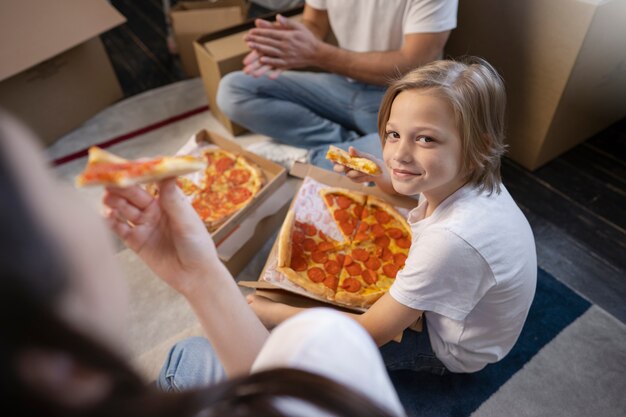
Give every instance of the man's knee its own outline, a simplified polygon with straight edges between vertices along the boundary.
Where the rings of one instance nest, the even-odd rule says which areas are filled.
[[[218,88],[216,99],[219,109],[229,117],[232,118],[237,110],[237,103],[245,99],[253,93],[245,87],[250,83],[252,77],[240,71],[236,71],[227,74],[221,79]]]

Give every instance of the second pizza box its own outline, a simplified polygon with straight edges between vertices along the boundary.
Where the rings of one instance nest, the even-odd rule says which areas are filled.
[[[250,259],[254,256],[267,239],[281,224],[289,202],[292,198],[294,192],[293,187],[285,183],[287,172],[283,167],[258,155],[247,151],[234,141],[221,136],[213,132],[202,130],[194,135],[177,153],[181,154],[190,153],[206,145],[214,145],[222,149],[245,157],[257,165],[262,171],[265,178],[265,182],[259,191],[248,204],[235,213],[227,220],[211,233],[218,250],[218,254],[233,275],[235,275],[245,267]]]
[[[307,187],[311,183],[319,184],[330,187],[338,187],[357,191],[378,197],[397,208],[403,215],[417,205],[417,201],[411,197],[394,196],[387,194],[375,186],[369,186],[365,184],[357,184],[342,175],[306,164],[296,163],[290,172],[294,176],[304,179],[302,187]],[[324,300],[289,286],[281,288],[265,280],[266,275],[276,262],[278,248],[278,239],[277,239],[262,271],[258,281],[250,282],[240,282],[241,286],[256,288],[258,293],[279,302],[301,307],[326,306],[331,305],[336,308],[352,311],[364,311],[364,309],[347,307],[328,300]],[[291,203],[290,208],[293,208],[298,195],[304,188],[300,188]]]

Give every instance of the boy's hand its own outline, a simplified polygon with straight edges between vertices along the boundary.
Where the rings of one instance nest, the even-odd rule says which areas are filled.
[[[298,313],[301,309],[277,302],[271,300],[265,297],[257,295],[248,295],[246,299],[251,308],[267,329],[271,329],[275,327],[283,321],[292,316]]]
[[[127,246],[138,254],[154,272],[173,288],[185,295],[193,294],[194,289],[204,282],[220,264],[213,241],[204,224],[176,185],[175,179],[169,179],[159,183],[159,195],[156,199],[145,190],[137,186],[126,188],[107,188],[104,195],[105,216],[110,227],[114,232]]]
[[[349,152],[350,156],[366,158],[376,163],[381,170],[382,174],[374,176],[351,169],[346,166],[339,164],[334,164],[333,170],[338,173],[343,173],[353,181],[358,183],[373,182],[386,193],[393,194],[397,194],[393,188],[388,170],[383,161],[368,153],[358,151],[353,147],[349,147]]]

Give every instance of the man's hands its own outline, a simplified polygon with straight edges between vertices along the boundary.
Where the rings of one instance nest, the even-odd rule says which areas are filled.
[[[159,197],[155,198],[138,186],[127,188],[107,188],[104,195],[105,216],[110,227],[125,244],[139,255],[154,272],[172,287],[184,295],[189,295],[210,276],[212,271],[217,270],[221,265],[217,255],[213,241],[202,222],[177,186],[174,178],[159,183]]]
[[[317,52],[322,41],[302,23],[288,19],[281,15],[277,15],[277,20],[273,23],[258,18],[255,22],[256,28],[250,30],[244,39],[252,50],[244,59],[244,73],[258,77],[268,73],[269,78],[275,79],[285,70],[317,65]]]

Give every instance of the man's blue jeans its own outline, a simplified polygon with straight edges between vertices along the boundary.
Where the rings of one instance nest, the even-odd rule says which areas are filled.
[[[273,81],[265,76],[255,78],[238,71],[227,74],[220,82],[217,97],[218,106],[229,118],[254,132],[266,135],[281,143],[308,149],[353,141],[365,135],[377,132],[377,116],[380,103],[386,87],[355,82],[337,74],[296,71],[286,71]]]

